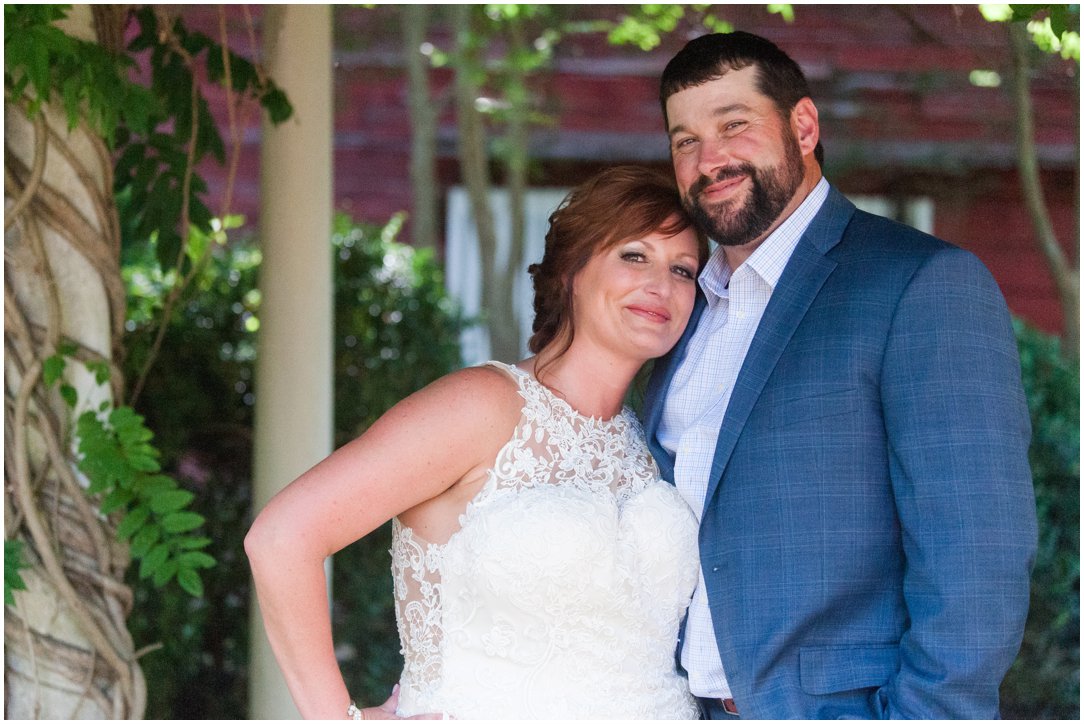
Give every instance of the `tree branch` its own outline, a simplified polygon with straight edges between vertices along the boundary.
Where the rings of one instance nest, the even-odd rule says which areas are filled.
[[[30,175],[14,203],[5,213],[4,228],[6,232],[17,220],[36,194],[41,182],[44,172],[47,155],[47,145],[45,130],[45,122],[41,112],[31,118],[34,130],[34,159]],[[5,186],[7,191],[10,183],[13,190],[18,185],[11,173],[7,164],[5,164]]]
[[[1041,183],[1035,140],[1034,122],[1029,79],[1030,64],[1028,56],[1031,45],[1024,23],[1012,22],[1006,25],[1012,53],[1013,74],[1012,93],[1017,116],[1016,129],[1019,174],[1023,198],[1034,229],[1036,241],[1052,275],[1060,297],[1064,320],[1063,327],[1064,347],[1067,353],[1074,357],[1079,353],[1079,274],[1070,264],[1062,247],[1057,238],[1047,207]]]

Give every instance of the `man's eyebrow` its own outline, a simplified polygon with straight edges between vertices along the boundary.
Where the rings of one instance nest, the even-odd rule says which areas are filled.
[[[753,108],[745,103],[738,102],[714,108],[710,115],[714,118],[720,117],[735,112],[748,112]],[[683,124],[677,124],[668,131],[668,135],[671,137],[676,134],[687,130]]]

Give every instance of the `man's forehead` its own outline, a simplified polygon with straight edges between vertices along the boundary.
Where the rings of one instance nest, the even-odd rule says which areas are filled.
[[[712,116],[720,116],[735,112],[744,112],[762,110],[766,106],[772,105],[772,100],[762,93],[757,85],[755,76],[747,76],[743,78],[735,78],[732,71],[730,76],[719,77],[674,93],[666,101],[668,116],[684,106],[698,113],[706,113]]]
[[[697,84],[691,84],[672,94],[670,98],[686,91],[701,88],[716,89],[721,90],[725,89],[740,90],[750,90],[761,96],[758,83],[759,76],[757,66],[750,65],[737,69],[725,66],[706,80]]]

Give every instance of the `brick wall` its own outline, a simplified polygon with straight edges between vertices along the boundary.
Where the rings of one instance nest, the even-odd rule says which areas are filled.
[[[1061,316],[1050,275],[1036,249],[1014,170],[1014,114],[1007,89],[1007,50],[1003,28],[984,22],[974,6],[921,5],[895,6],[795,5],[796,21],[790,24],[756,6],[720,6],[721,13],[738,27],[770,37],[800,62],[809,77],[821,119],[822,135],[828,155],[825,175],[846,193],[929,197],[935,205],[935,233],[976,253],[991,268],[1014,311],[1051,332],[1060,329]],[[668,167],[657,97],[657,76],[684,39],[675,35],[653,52],[611,47],[598,37],[582,36],[562,42],[553,71],[537,78],[534,89],[540,107],[555,119],[552,126],[535,130],[531,146],[538,186],[573,184],[602,165],[632,161]],[[336,9],[336,36],[334,181],[337,207],[361,219],[380,221],[412,206],[408,173],[410,131],[396,7],[365,9],[341,6]],[[1033,95],[1045,190],[1057,232],[1075,262],[1078,233],[1078,65],[1047,57],[1032,75]],[[255,229],[258,222],[259,126],[253,114],[235,188],[235,206]],[[460,181],[455,156],[455,120],[449,97],[440,121],[440,183],[443,189]],[[189,25],[217,34],[214,7],[186,6],[182,13]],[[972,69],[997,69],[1004,80],[1001,88],[977,88],[967,80]],[[228,5],[235,46],[247,47],[240,8]],[[452,79],[446,70],[433,75],[434,95],[447,94]],[[212,195],[222,192],[222,171],[205,167]],[[613,13],[615,6],[585,6],[574,13]],[[260,7],[250,8],[258,34]]]

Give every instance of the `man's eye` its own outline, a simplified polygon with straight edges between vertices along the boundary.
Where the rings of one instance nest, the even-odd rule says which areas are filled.
[[[741,120],[739,121],[734,121],[726,124],[725,129],[728,132],[733,132],[739,130],[746,125],[746,121]]]

